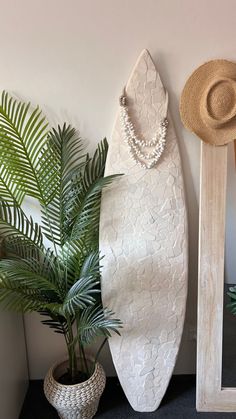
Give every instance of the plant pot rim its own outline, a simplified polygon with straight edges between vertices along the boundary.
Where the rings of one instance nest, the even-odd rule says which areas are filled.
[[[58,361],[51,366],[47,374],[50,373],[51,373],[51,377],[55,383],[59,386],[63,388],[67,388],[84,387],[84,386],[89,384],[89,381],[93,381],[95,375],[99,367],[103,368],[97,360],[96,362],[93,374],[86,380],[80,383],[74,384],[62,384],[57,381],[54,376],[54,372],[57,367],[66,362],[68,362],[68,358],[61,359],[63,360]],[[94,359],[90,357],[86,357],[86,360],[92,362],[96,361]],[[77,359],[82,359],[79,357],[77,357]]]

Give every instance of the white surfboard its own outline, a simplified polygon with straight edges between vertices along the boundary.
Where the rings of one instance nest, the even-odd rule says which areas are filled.
[[[122,387],[133,409],[140,412],[153,411],[157,409],[165,393],[172,374],[180,344],[185,314],[187,289],[188,251],[186,205],[180,156],[175,131],[169,113],[167,117],[169,122],[164,153],[155,167],[151,169],[140,168],[131,158],[121,131],[120,117],[118,112],[108,152],[105,174],[123,173],[125,175],[114,183],[112,187],[103,192],[101,212],[100,235],[100,250],[104,256],[102,275],[102,297],[104,305],[114,310],[117,316],[123,321],[124,327],[121,331],[121,337],[113,336],[109,343],[114,364]],[[130,115],[138,135],[146,139],[152,138],[163,118],[164,107],[166,102],[166,93],[149,53],[145,49],[141,54],[126,86]]]

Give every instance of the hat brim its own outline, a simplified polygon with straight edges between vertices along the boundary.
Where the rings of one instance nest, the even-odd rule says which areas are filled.
[[[182,121],[185,127],[196,135],[205,142],[215,145],[224,145],[236,139],[236,118],[229,122],[226,127],[224,126],[214,129],[206,125],[203,120],[200,113],[200,105],[203,94],[211,82],[215,77],[224,77],[236,80],[236,63],[225,60],[212,60],[202,65],[195,70],[189,78],[186,83],[183,90],[180,101],[180,113]]]

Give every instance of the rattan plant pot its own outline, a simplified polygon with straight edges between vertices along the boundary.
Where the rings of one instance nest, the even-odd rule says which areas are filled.
[[[61,419],[89,419],[93,418],[97,411],[99,403],[99,401],[105,387],[106,379],[105,373],[103,367],[98,363],[96,363],[95,370],[92,376],[88,380],[78,384],[72,385],[65,385],[58,383],[57,379],[65,372],[68,365],[68,361],[64,361],[56,364],[50,368],[44,380],[44,392],[47,399],[52,406],[57,410],[58,414]]]

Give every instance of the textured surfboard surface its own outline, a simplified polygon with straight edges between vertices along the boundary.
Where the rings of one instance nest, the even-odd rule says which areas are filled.
[[[109,146],[105,174],[123,173],[122,177],[103,193],[102,200],[100,230],[100,250],[104,256],[102,274],[102,297],[104,305],[114,310],[117,316],[122,320],[124,325],[120,337],[115,335],[109,341],[112,357],[120,382],[133,409],[140,412],[153,411],[157,409],[165,393],[174,368],[183,330],[187,292],[188,247],[186,207],[181,163],[176,134],[169,114],[166,147],[162,157],[154,168],[147,170],[139,167],[130,157],[127,145],[124,141],[118,112]],[[149,140],[157,130],[160,122],[163,118],[166,93],[158,73],[148,52],[144,50],[137,61],[126,87],[130,115],[139,136]]]

